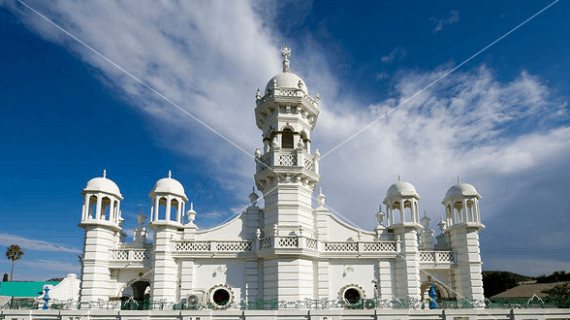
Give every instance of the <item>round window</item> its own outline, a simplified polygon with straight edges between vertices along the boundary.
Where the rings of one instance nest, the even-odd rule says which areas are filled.
[[[220,288],[220,289],[215,290],[213,294],[212,299],[214,303],[221,307],[225,306],[229,303],[231,296],[229,292],[225,289]]]
[[[232,290],[226,285],[216,285],[209,290],[208,295],[208,304],[214,309],[220,310],[224,310],[228,308],[233,304],[234,300],[234,294]]]
[[[361,299],[361,295],[359,291],[357,289],[353,288],[349,288],[345,290],[344,293],[343,297],[347,304],[355,304],[359,303]]]

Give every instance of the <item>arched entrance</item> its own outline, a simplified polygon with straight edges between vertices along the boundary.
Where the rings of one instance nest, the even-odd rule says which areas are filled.
[[[436,281],[427,281],[422,283],[420,290],[421,290],[421,297],[422,301],[427,302],[431,301],[430,300],[429,291],[430,291],[431,285],[435,285],[435,291],[437,295],[437,299],[449,299],[450,297],[449,293],[446,287],[444,286],[440,283]]]
[[[136,280],[125,287],[122,294],[121,299],[121,310],[150,310],[150,282],[146,280]]]

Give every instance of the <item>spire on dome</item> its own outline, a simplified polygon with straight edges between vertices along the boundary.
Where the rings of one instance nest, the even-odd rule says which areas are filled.
[[[170,179],[172,175],[171,170],[169,170],[168,173],[168,178]]]
[[[324,195],[322,191],[322,187],[320,188],[319,189],[319,194],[316,198],[318,202],[319,207],[324,207],[325,203],[326,196]]]
[[[143,208],[141,206],[141,211],[139,215],[136,216],[137,220],[138,220],[139,226],[143,226],[144,223],[147,217],[143,212]]]
[[[103,178],[106,178],[106,169],[104,169],[103,172]]]
[[[281,54],[283,57],[284,58],[283,63],[283,73],[285,73],[289,72],[289,62],[288,58],[291,54],[291,51],[286,44],[285,47],[281,49]]]

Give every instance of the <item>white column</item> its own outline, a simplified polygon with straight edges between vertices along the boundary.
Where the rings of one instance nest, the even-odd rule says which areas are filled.
[[[116,221],[114,222],[118,223],[121,217],[120,212],[120,201],[117,201],[116,216]]]
[[[416,213],[414,199],[412,199],[410,203],[411,221],[412,222],[416,223]]]
[[[101,204],[102,200],[100,195],[97,195],[97,199],[96,212],[96,219],[99,220],[100,220],[101,210]]]
[[[468,215],[467,200],[465,199],[464,198],[462,202],[463,206],[463,221],[464,223],[468,221]]]
[[[401,223],[404,223],[405,219],[404,214],[404,203],[403,199],[400,199],[400,211]]]
[[[414,200],[415,209],[416,215],[416,223],[419,223],[420,221],[419,215],[418,204],[417,200]]]
[[[475,218],[479,224],[480,222],[481,224],[481,212],[479,210],[479,200],[476,199],[478,198],[473,199],[474,202],[475,200],[475,206],[474,204],[475,210]]]
[[[193,274],[194,276],[194,260],[181,260],[181,281],[180,285],[181,287],[180,292],[181,298],[187,298],[190,293],[192,292],[194,279]]]
[[[381,300],[386,300],[391,301],[393,298],[393,290],[395,289],[393,285],[394,280],[396,277],[394,270],[393,261],[387,260],[378,260],[378,298]]]
[[[87,192],[84,196],[84,204],[82,212],[82,220],[87,220],[87,217],[89,213],[89,195]]]
[[[109,222],[113,222],[115,219],[115,209],[116,205],[115,203],[116,201],[111,198],[110,197],[109,214],[107,218],[107,219]]]
[[[167,196],[166,211],[166,216],[165,216],[167,221],[171,221],[171,216],[170,218],[171,210],[171,203],[172,199],[170,195]]]
[[[178,223],[181,223],[181,215],[182,205],[182,201],[181,201],[182,199],[181,198],[179,202],[178,200],[177,212],[176,214],[177,218],[176,218]]]
[[[159,211],[160,205],[159,207],[160,198],[159,196],[155,196],[155,220],[158,221],[159,219]]]
[[[153,222],[154,220],[154,199],[153,199],[151,204],[150,213],[150,217],[149,222]]]

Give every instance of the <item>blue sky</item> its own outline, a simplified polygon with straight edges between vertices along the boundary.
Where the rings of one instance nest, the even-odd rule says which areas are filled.
[[[281,70],[279,50],[285,42],[292,48],[291,71],[303,77],[312,96],[319,92],[322,110],[311,143],[322,152],[321,183],[329,208],[365,230],[375,227],[375,214],[388,188],[399,177],[414,184],[421,197],[420,210],[427,212],[433,229],[443,212],[442,197],[458,178],[474,185],[481,195],[481,218],[486,227],[480,234],[484,270],[506,270],[532,275],[570,269],[567,251],[570,244],[569,131],[570,61],[568,1],[559,2],[406,103],[401,103],[548,5],[553,1],[385,1],[379,2],[313,1],[151,2],[127,1],[121,2],[23,1],[32,7],[240,147],[232,145],[34,13],[20,2],[0,0],[0,97],[0,174],[2,178],[0,250],[18,242],[25,250],[24,260],[17,262],[15,279],[43,279],[80,271],[77,256],[82,249],[83,231],[78,225],[82,201],[80,193],[88,180],[107,170],[108,177],[116,182],[125,198],[121,205],[126,231],[132,230],[141,207],[148,216],[152,185],[171,170],[184,187],[198,214],[195,222],[202,228],[212,227],[244,210],[253,184],[254,164],[251,158],[256,147],[262,146],[261,134],[254,124],[255,91]],[[2,259],[0,273],[10,272],[10,261]]]

